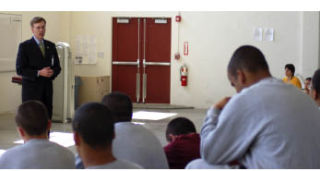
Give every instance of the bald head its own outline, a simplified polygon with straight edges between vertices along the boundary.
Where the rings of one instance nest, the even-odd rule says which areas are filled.
[[[245,70],[252,73],[255,73],[259,71],[264,71],[269,72],[269,68],[266,60],[263,54],[260,50],[253,46],[249,45],[245,45],[240,47],[234,52],[228,65],[228,71],[231,75],[235,76],[237,70]]]
[[[232,86],[237,90],[235,91],[240,92],[243,88],[248,87],[260,80],[271,76],[267,62],[263,54],[260,50],[253,46],[249,45],[245,45],[240,47],[236,49],[232,56],[228,65],[228,77],[230,81]]]

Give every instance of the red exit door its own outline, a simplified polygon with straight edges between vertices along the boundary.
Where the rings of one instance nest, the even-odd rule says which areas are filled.
[[[113,18],[112,69],[112,91],[120,91],[128,94],[134,102],[151,103],[170,103],[170,65],[171,43],[171,18]]]

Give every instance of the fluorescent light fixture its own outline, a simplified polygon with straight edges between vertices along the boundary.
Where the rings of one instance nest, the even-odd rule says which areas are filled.
[[[74,145],[73,134],[73,133],[57,132],[51,132],[50,135],[50,141],[54,142],[60,145],[65,147],[69,147]],[[16,144],[22,144],[25,142],[22,140],[18,140],[13,142]]]
[[[157,112],[141,111],[136,111],[138,112],[134,112],[133,115],[132,119],[149,120],[159,120],[171,117],[177,115],[177,113],[171,113]]]

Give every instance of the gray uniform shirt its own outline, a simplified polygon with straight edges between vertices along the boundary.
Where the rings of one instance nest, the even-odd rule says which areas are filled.
[[[273,78],[266,78],[234,95],[221,112],[213,108],[208,110],[201,132],[201,155],[204,160],[211,164],[220,165],[227,164],[235,160],[237,160],[248,168],[320,168],[320,137],[319,133],[320,127],[320,114],[316,104],[311,98],[291,85],[285,84],[280,80]]]
[[[142,167],[134,163],[128,161],[122,160],[117,160],[113,161],[113,162],[102,165],[92,166],[86,168],[88,169],[142,169]]]
[[[12,148],[6,151],[0,158],[0,169],[71,169],[75,168],[75,163],[74,154],[70,150],[55,143],[49,141],[45,139],[31,139],[24,144]]]
[[[136,163],[140,165],[146,169],[168,169],[168,165],[167,161],[166,156],[160,142],[154,134],[143,126],[134,124],[130,122],[120,122],[115,124],[115,138],[112,145],[113,154],[117,159],[121,159],[129,161]]]

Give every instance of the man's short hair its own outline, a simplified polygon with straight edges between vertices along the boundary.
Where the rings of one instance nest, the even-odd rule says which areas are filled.
[[[113,92],[106,95],[104,96],[102,100],[102,103],[108,107],[108,109],[112,111],[112,112],[115,116],[114,117],[116,122],[120,122],[131,121],[132,119],[132,113],[133,111],[132,102],[129,96],[123,93],[119,92]]]
[[[34,24],[37,23],[44,22],[46,25],[46,21],[43,17],[37,16],[33,18],[30,22],[30,26],[33,27]]]
[[[257,48],[253,46],[249,45],[245,45],[240,47],[234,52],[228,65],[228,71],[232,76],[236,76],[236,71],[239,70],[245,70],[252,73],[259,71],[269,71],[269,68],[266,60],[262,52]]]
[[[30,100],[21,104],[18,108],[17,115],[16,113],[15,119],[17,126],[23,128],[23,129],[28,135],[32,136],[46,134],[47,132],[48,121],[49,119],[47,109],[44,104],[39,101],[34,100]]]
[[[306,79],[307,81],[311,81],[313,79],[311,77],[307,77]]]
[[[76,110],[74,118],[72,124],[73,131],[77,132],[82,138],[86,144],[93,148],[98,148],[102,147],[103,148],[107,147],[112,144],[112,142],[114,135],[114,120],[112,115],[109,109],[105,106],[99,103],[95,103],[91,102],[93,103],[88,103],[81,106]]]
[[[312,78],[312,89],[314,89],[319,96],[320,94],[320,69],[316,70]]]
[[[179,117],[170,121],[167,126],[166,133],[166,138],[169,142],[170,140],[169,134],[178,135],[193,133],[197,132],[196,131],[196,129],[193,123],[193,122],[188,119],[184,117]]]
[[[287,69],[291,71],[292,72],[292,76],[294,76],[295,70],[295,66],[292,64],[286,64],[285,67],[285,69]]]

